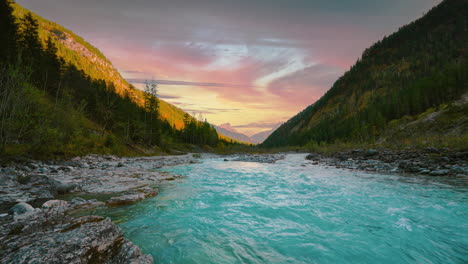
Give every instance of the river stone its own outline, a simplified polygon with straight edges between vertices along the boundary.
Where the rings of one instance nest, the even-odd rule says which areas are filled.
[[[460,174],[466,174],[466,169],[462,167],[458,166],[454,165],[456,166],[452,166],[451,170],[453,173]]]
[[[22,202],[21,202],[10,208],[9,213],[9,214],[14,215],[19,215],[34,211],[34,208],[30,205],[26,203]]]
[[[314,153],[312,153],[308,154],[305,158],[307,160],[313,160],[319,157],[318,156],[318,155]]]
[[[68,206],[68,202],[61,200],[50,200],[46,202],[42,205],[42,208],[46,208],[59,207],[66,207]]]
[[[143,193],[140,193],[136,194],[130,194],[124,195],[117,197],[113,197],[106,202],[108,205],[115,206],[132,204],[139,201],[143,200],[145,198],[145,194]]]
[[[68,184],[60,183],[56,183],[55,188],[57,192],[57,193],[62,194],[66,194],[73,190],[77,187],[77,184],[70,183]]]
[[[432,147],[428,147],[427,149],[426,147],[426,151],[432,153],[439,153],[441,152],[437,149]]]
[[[435,170],[430,172],[429,175],[434,176],[440,176],[447,175],[449,172],[449,170],[444,169],[442,170]]]

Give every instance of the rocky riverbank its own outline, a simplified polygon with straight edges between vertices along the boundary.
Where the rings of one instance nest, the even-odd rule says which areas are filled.
[[[73,212],[98,206],[117,206],[130,204],[158,194],[157,187],[164,181],[175,180],[178,176],[156,171],[157,168],[189,163],[196,163],[198,159],[191,154],[182,156],[123,158],[112,156],[89,155],[62,162],[27,161],[11,162],[0,169],[0,242],[0,263],[153,263],[151,256],[142,254],[139,248],[124,238],[119,228],[108,219],[97,216],[72,217]],[[98,197],[101,201],[76,198],[70,202],[55,200],[67,195],[74,197]]]
[[[18,204],[13,207],[10,215],[0,218],[0,263],[118,263],[135,263],[148,264],[153,262],[151,255],[144,255],[139,248],[123,237],[121,229],[109,219],[97,216],[72,217],[68,214],[74,210],[93,207],[102,205],[98,202],[75,199],[69,203],[59,200],[49,200],[39,208],[35,208],[25,203]]]
[[[405,173],[435,176],[457,176],[464,177],[468,176],[468,150],[461,150],[455,151],[444,148],[440,149],[432,148],[424,149],[407,149],[396,151],[385,149],[358,149],[326,155],[312,153],[306,156],[310,164],[320,164],[332,166],[340,168],[373,172],[400,173]]]

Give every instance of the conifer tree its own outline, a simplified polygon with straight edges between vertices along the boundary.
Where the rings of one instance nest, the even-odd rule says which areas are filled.
[[[18,26],[15,21],[13,14],[13,10],[11,6],[12,2],[11,0],[2,0],[0,3],[0,65],[10,63],[16,58],[16,52],[17,30]]]

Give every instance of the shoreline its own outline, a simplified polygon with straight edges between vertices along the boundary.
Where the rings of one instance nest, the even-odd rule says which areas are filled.
[[[0,243],[0,262],[5,263],[138,263],[146,264],[154,262],[152,256],[141,252],[140,248],[124,237],[120,228],[108,218],[91,215],[75,217],[74,212],[89,211],[98,207],[111,207],[131,204],[159,194],[157,188],[162,182],[174,180],[180,176],[157,171],[158,168],[198,162],[198,155],[187,154],[182,156],[163,156],[128,158],[120,158],[113,156],[89,155],[62,162],[52,161],[47,162],[30,160],[11,164],[7,167],[0,168]],[[81,197],[101,198],[87,200]],[[69,197],[69,201],[59,200]]]
[[[368,172],[391,173],[432,176],[437,177],[468,177],[468,150],[464,149],[455,151],[445,148],[427,148],[425,149],[406,149],[397,151],[386,149],[357,149],[338,152],[327,155],[315,153],[311,153],[306,156],[308,163],[313,165],[320,164],[345,169]]]

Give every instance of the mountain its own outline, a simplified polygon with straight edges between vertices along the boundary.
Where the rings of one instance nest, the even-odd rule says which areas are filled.
[[[468,0],[445,0],[421,18],[407,25],[365,50],[354,66],[334,83],[330,90],[317,101],[289,120],[268,137],[262,147],[306,146],[345,142],[359,142],[363,143],[382,142],[401,144],[408,142],[419,142],[423,144],[447,144],[451,142],[463,142],[460,147],[467,147],[467,115],[468,109],[466,101],[461,99],[468,93],[468,65],[467,61],[468,43],[467,23],[468,19]]]
[[[256,142],[252,141],[252,139],[246,135],[243,134],[239,132],[234,128],[232,127],[230,123],[226,123],[218,126],[214,126],[216,130],[218,133],[227,137],[238,141],[247,143],[256,144]]]
[[[265,131],[260,132],[251,136],[252,141],[258,144],[260,144],[264,142],[272,133],[282,125],[282,123],[277,123],[272,129]]]
[[[225,124],[220,124],[218,127],[231,132],[238,133],[240,133],[229,123],[223,123]]]
[[[38,31],[41,42],[45,45],[49,36],[57,48],[57,55],[67,63],[70,63],[93,79],[100,80],[104,80],[113,84],[117,93],[122,96],[128,96],[135,102],[142,106],[144,103],[144,93],[131,85],[126,81],[107,58],[96,48],[79,36],[58,24],[43,18],[36,14],[17,4],[13,4],[14,10],[14,15],[19,18],[23,17],[30,12],[39,23]],[[161,117],[168,121],[172,125],[179,129],[184,128],[184,118],[185,112],[177,107],[168,103],[160,99],[160,111]]]
[[[225,123],[218,126],[215,126],[215,128],[219,134],[223,135],[230,138],[234,139],[238,141],[253,144],[260,144],[279,127],[282,123],[279,123],[275,125],[272,129],[265,131],[260,132],[251,136],[250,137],[237,131],[234,127],[232,127],[230,123]]]

